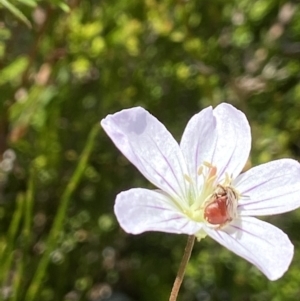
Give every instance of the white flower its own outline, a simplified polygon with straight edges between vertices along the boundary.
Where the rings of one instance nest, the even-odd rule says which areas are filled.
[[[202,238],[208,235],[232,251],[251,262],[271,280],[276,280],[287,270],[293,256],[293,246],[285,233],[270,224],[252,217],[253,216],[278,214],[298,208],[300,204],[300,166],[297,161],[290,159],[282,159],[255,167],[244,173],[240,174],[247,161],[251,146],[251,136],[249,124],[244,114],[229,104],[223,103],[213,109],[209,107],[192,117],[184,131],[180,145],[175,140],[162,123],[142,108],[138,107],[124,110],[113,115],[109,115],[101,121],[101,125],[118,148],[138,169],[148,180],[160,189],[152,190],[137,188],[122,192],[116,198],[115,213],[122,228],[128,233],[137,234],[147,231],[159,231],[171,233],[182,233]]]

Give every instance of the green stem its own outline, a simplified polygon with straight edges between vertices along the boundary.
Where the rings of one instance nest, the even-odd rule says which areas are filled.
[[[32,240],[32,234],[33,212],[35,189],[35,170],[34,161],[31,161],[34,163],[30,165],[29,176],[27,187],[27,190],[25,196],[23,219],[24,219],[23,224],[23,229],[21,235],[22,239],[21,250],[18,251],[18,255],[16,258],[16,269],[13,281],[13,292],[12,301],[16,301],[22,293],[21,294],[21,289],[23,282],[24,277],[25,269],[29,261],[30,247]]]
[[[24,240],[24,253],[26,254],[28,251],[30,244],[31,240],[33,213],[34,197],[35,187],[34,183],[35,171],[35,167],[31,165],[29,174],[28,187],[26,193],[25,211],[24,226],[23,232]]]
[[[17,197],[16,204],[17,204],[10,226],[8,230],[7,239],[6,244],[7,242],[6,249],[4,250],[3,257],[1,258],[0,277],[0,282],[5,282],[8,278],[8,277],[13,260],[14,252],[13,254],[14,245],[17,233],[19,228],[23,210],[24,200],[24,196],[21,192]]]
[[[186,267],[189,261],[194,244],[195,238],[194,234],[188,237],[188,238],[183,257],[181,261],[177,275],[175,280],[173,286],[170,296],[169,301],[176,301],[180,287],[182,283],[185,272]]]
[[[46,245],[46,249],[39,263],[36,271],[32,281],[28,289],[25,299],[27,301],[31,301],[35,300],[39,291],[40,285],[42,282],[48,265],[50,260],[51,254],[55,249],[58,237],[63,227],[63,225],[70,199],[72,194],[76,188],[83,174],[88,161],[90,155],[94,146],[95,139],[99,129],[99,124],[93,127],[88,137],[86,145],[82,153],[77,166],[61,198],[60,204],[47,240]]]
[[[13,294],[11,298],[11,301],[15,301],[19,300],[20,290],[22,279],[24,272],[24,263],[23,256],[20,252],[19,257],[21,258],[17,258],[16,261],[16,269],[12,284],[13,292]]]

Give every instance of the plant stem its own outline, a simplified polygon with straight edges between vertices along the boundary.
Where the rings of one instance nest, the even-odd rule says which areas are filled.
[[[194,243],[195,239],[195,236],[193,235],[189,236],[188,237],[188,238],[183,257],[181,261],[177,275],[175,280],[173,286],[170,296],[169,301],[176,301],[180,287],[182,283],[186,267],[190,258]]]
[[[58,237],[63,230],[64,221],[66,217],[68,207],[71,197],[78,185],[83,175],[85,170],[88,163],[88,160],[93,149],[95,143],[95,139],[100,127],[97,123],[92,129],[87,139],[86,144],[78,162],[78,164],[73,173],[62,195],[59,207],[53,222],[53,224],[46,242],[47,247],[40,260],[38,264],[37,268],[27,292],[25,297],[25,301],[31,301],[36,300],[48,266],[51,258],[51,254],[55,248],[57,244]]]
[[[8,230],[6,243],[4,251],[1,257],[0,278],[0,282],[3,287],[5,283],[8,279],[8,275],[9,276],[14,257],[14,252],[13,252],[16,241],[16,239],[22,216],[22,214],[24,206],[24,196],[21,192],[17,197],[16,203],[16,208],[14,212],[13,217]]]

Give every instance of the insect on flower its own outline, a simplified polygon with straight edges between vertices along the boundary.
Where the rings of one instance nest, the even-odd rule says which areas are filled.
[[[215,108],[209,107],[194,115],[188,123],[179,145],[162,123],[144,109],[140,107],[123,110],[107,117],[101,121],[101,125],[118,148],[157,189],[153,190],[141,188],[134,188],[117,194],[114,210],[121,227],[128,233],[137,234],[149,231],[194,235],[200,240],[208,236],[253,264],[272,280],[280,278],[290,265],[294,248],[287,235],[273,225],[258,219],[253,216],[272,215],[287,212],[300,207],[300,164],[296,160],[282,159],[263,164],[241,173],[248,159],[251,147],[251,133],[249,124],[245,115],[230,104],[222,103]]]
[[[220,228],[227,223],[232,221],[237,216],[237,212],[238,196],[232,187],[229,186],[225,187],[219,184],[215,193],[213,194],[212,199],[205,207],[204,212],[204,217],[208,223],[215,225],[219,225]]]

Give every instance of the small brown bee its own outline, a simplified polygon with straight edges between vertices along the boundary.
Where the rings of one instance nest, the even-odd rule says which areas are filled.
[[[237,199],[238,199],[237,194],[230,186],[226,186],[218,185],[216,191],[212,197],[211,201],[207,204],[204,210],[204,217],[210,224],[217,225],[223,225],[231,221],[236,217]]]

